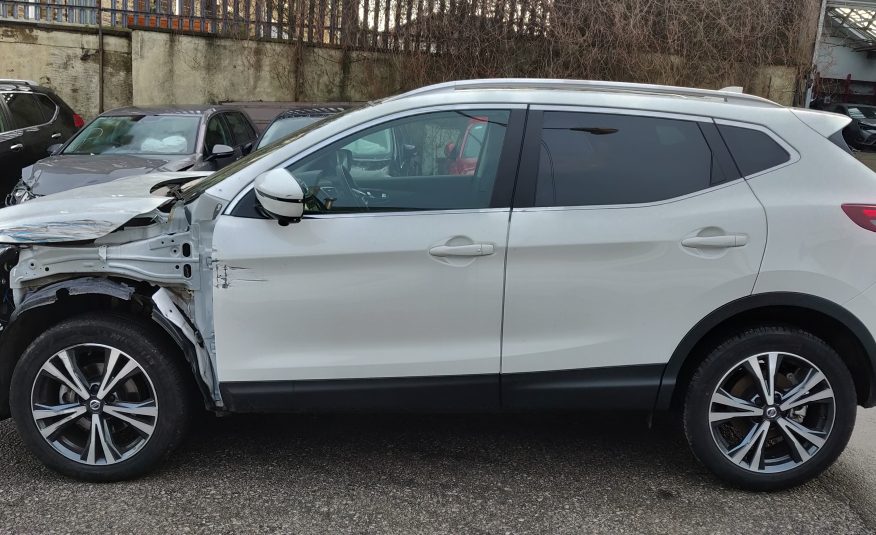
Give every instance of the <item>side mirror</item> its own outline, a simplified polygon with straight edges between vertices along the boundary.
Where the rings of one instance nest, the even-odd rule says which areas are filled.
[[[212,147],[210,154],[203,160],[207,161],[232,156],[234,153],[234,149],[227,145],[221,144],[217,144]]]
[[[50,156],[56,154],[60,151],[64,144],[58,143],[57,144],[53,144],[47,147],[47,152]]]
[[[256,199],[267,214],[276,219],[282,224],[297,223],[301,219],[304,209],[304,192],[296,179],[284,168],[276,168],[259,175],[255,178],[254,185]]]

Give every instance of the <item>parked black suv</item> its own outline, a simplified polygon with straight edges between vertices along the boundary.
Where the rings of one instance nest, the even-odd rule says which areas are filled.
[[[50,89],[38,85],[33,81],[0,79],[0,199],[10,192],[21,176],[22,169],[47,156],[50,147],[57,144],[62,144],[84,125],[83,119],[78,115]]]
[[[335,106],[333,107],[318,107],[298,108],[285,111],[277,115],[266,129],[260,138],[256,146],[259,149],[275,142],[315,122],[343,111],[348,108]]]

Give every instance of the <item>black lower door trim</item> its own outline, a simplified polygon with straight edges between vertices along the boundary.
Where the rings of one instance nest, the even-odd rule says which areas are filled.
[[[474,412],[508,410],[539,410],[562,409],[595,410],[652,410],[665,364],[612,367],[526,373],[420,377],[281,381],[243,382],[226,382],[219,385],[226,408],[233,412],[363,411],[418,412]]]
[[[500,407],[499,376],[494,374],[477,375],[353,379],[281,381],[241,382],[220,383],[220,390],[224,403],[231,412],[358,411],[388,411],[392,412],[427,411],[497,411]]]
[[[598,410],[652,410],[666,364],[641,365],[551,371],[502,374],[502,406],[506,409],[575,409]]]

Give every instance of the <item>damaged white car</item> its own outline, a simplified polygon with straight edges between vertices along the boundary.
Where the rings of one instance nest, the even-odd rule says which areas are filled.
[[[152,174],[64,192],[0,211],[0,416],[12,415],[26,444],[47,466],[70,476],[99,481],[132,478],[152,468],[179,443],[199,406],[218,413],[332,410],[678,409],[695,455],[720,478],[744,488],[776,490],[817,476],[841,454],[852,432],[857,406],[873,406],[876,310],[876,212],[873,174],[848,154],[840,133],[848,117],[788,108],[741,93],[629,84],[544,80],[482,80],[436,85],[333,116],[209,176],[184,173]]]

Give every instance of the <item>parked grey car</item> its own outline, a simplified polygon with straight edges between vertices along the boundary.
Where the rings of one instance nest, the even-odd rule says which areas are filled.
[[[215,171],[250,153],[257,138],[256,130],[246,113],[236,108],[219,106],[188,106],[152,108],[132,107],[116,109],[100,115],[65,144],[55,146],[52,155],[23,170],[21,179],[7,199],[7,205],[16,204],[37,197],[82,186],[97,184],[129,176],[161,171]]]

